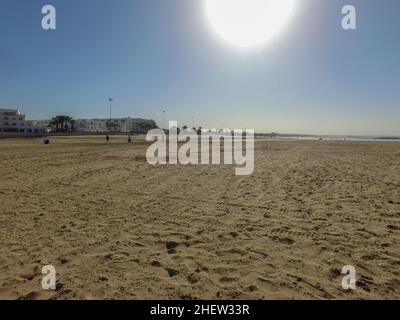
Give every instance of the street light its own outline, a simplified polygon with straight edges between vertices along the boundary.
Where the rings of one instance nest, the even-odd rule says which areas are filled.
[[[110,117],[109,118],[111,123],[112,115],[112,103],[114,99],[112,98],[107,99],[109,100],[110,110],[109,109],[110,113]]]
[[[164,131],[166,128],[166,123],[165,120],[166,122],[166,118],[165,114],[166,116],[166,112],[167,111],[163,110],[163,124],[162,124]]]

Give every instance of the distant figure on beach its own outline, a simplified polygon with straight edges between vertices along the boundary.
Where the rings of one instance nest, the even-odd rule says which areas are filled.
[[[110,139],[109,135],[107,133],[106,138],[106,142],[108,143]]]
[[[50,142],[49,138],[46,137],[44,140],[44,144],[46,145],[50,144]]]
[[[132,143],[132,140],[131,135],[128,135],[128,143]]]

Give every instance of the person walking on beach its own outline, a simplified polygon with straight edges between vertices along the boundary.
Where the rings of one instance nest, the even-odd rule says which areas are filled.
[[[106,142],[108,143],[110,139],[109,135],[107,133],[106,138]]]
[[[132,140],[131,135],[128,135],[128,143],[132,143]]]

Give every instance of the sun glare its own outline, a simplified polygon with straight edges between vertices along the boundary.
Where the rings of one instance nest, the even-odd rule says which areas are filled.
[[[210,23],[214,30],[225,40],[230,43],[240,47],[253,47],[262,45],[275,36],[283,27],[293,12],[295,4],[295,0],[205,0],[206,9],[206,13]]]

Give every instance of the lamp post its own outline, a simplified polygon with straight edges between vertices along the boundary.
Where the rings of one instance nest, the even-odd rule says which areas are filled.
[[[112,106],[113,98],[108,98],[109,106],[109,120],[107,124],[106,122],[106,126],[108,130],[108,132],[111,132],[112,130]]]
[[[162,127],[163,125],[163,130],[167,129],[166,128],[166,122],[165,124],[166,118],[166,112],[167,111],[163,110],[163,122]]]
[[[112,98],[107,99],[109,100],[109,119],[111,123],[112,115],[112,103],[114,99]]]

